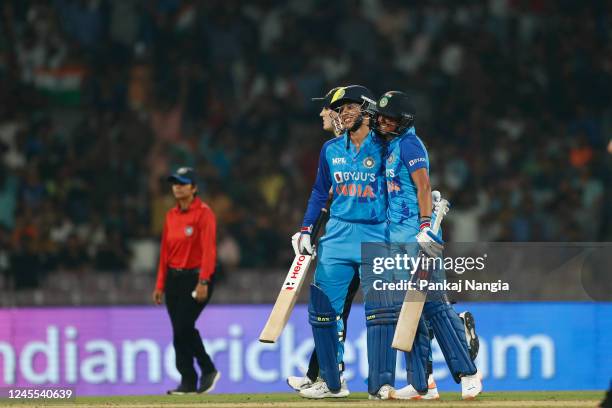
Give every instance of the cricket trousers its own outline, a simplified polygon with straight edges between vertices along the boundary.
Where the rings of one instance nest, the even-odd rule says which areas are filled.
[[[202,311],[210,300],[214,290],[214,278],[209,284],[208,297],[204,303],[197,302],[191,295],[198,281],[198,270],[183,270],[169,269],[166,284],[166,304],[173,331],[173,342],[176,358],[176,367],[182,378],[181,385],[195,389],[197,384],[197,373],[194,366],[194,358],[198,364],[203,375],[215,371],[215,367],[203,344],[199,331],[195,328],[195,324]]]

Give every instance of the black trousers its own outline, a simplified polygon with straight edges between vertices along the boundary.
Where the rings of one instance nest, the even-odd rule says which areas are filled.
[[[173,341],[176,357],[176,367],[182,377],[181,384],[189,388],[196,388],[197,382],[197,373],[194,367],[194,357],[200,368],[203,375],[215,371],[215,367],[203,344],[199,331],[195,327],[196,321],[204,308],[210,300],[214,289],[214,281],[209,282],[208,297],[204,303],[197,303],[191,294],[195,288],[198,281],[198,271],[177,271],[169,269],[166,284],[166,304],[173,331]]]
[[[344,329],[342,341],[346,340],[347,324],[351,307],[355,296],[360,286],[359,272],[357,270],[348,288],[347,294],[343,308],[342,318],[344,323]],[[311,381],[315,382],[319,374],[319,365],[315,349],[312,354],[309,363],[308,369],[306,375]],[[341,372],[344,370],[344,362],[342,362]]]

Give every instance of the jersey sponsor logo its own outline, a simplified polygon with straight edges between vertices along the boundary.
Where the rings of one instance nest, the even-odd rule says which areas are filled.
[[[370,185],[365,185],[350,183],[351,184],[336,185],[336,194],[339,196],[360,197],[364,197],[375,198],[374,191]]]
[[[186,226],[184,230],[186,236],[190,236],[193,235],[193,231],[194,231],[192,226]]]
[[[346,164],[346,158],[344,157],[341,157],[337,158],[332,158],[332,164],[335,165],[342,164]]]
[[[373,157],[368,157],[364,159],[363,163],[364,167],[368,168],[369,169],[375,166],[375,161]]]
[[[341,183],[351,181],[375,182],[376,178],[376,174],[367,172],[355,172],[357,171],[349,172],[341,172],[337,171],[339,172],[334,172],[334,179],[337,183]]]
[[[395,176],[395,169],[386,169],[386,170],[385,174],[387,178],[394,178]]]
[[[426,159],[423,157],[419,157],[421,158],[414,159],[409,161],[409,166],[412,166],[420,162],[426,162]]]

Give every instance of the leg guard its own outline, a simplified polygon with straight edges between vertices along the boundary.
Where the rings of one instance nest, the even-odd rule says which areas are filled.
[[[424,315],[431,325],[437,339],[450,371],[456,383],[459,383],[461,375],[471,375],[475,374],[477,370],[473,362],[470,357],[465,337],[464,325],[458,315],[448,303],[439,301],[426,302],[424,306]]]
[[[338,317],[327,295],[317,286],[311,284],[309,312],[309,320],[312,327],[316,353],[319,364],[319,373],[326,383],[329,389],[333,392],[339,391],[341,387],[340,380],[340,374],[337,360],[338,352],[338,342],[337,321]]]
[[[370,395],[375,395],[383,385],[387,384],[393,386],[395,379],[396,357],[396,350],[391,347],[397,318],[397,308],[395,305],[393,293],[385,291],[370,290],[365,298],[365,308],[367,332],[367,350],[369,371],[368,378],[368,391]]]
[[[426,393],[428,389],[428,367],[430,362],[431,348],[431,341],[428,330],[423,317],[421,317],[417,330],[412,350],[410,353],[404,353],[406,363],[407,375],[407,381],[414,387],[416,391],[422,394]]]

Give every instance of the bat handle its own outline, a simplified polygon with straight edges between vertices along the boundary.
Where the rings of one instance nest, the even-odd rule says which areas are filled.
[[[443,198],[437,208],[437,210],[435,213],[436,216],[434,224],[432,228],[432,233],[437,234],[440,228],[441,223],[447,211],[449,206],[449,202]]]

